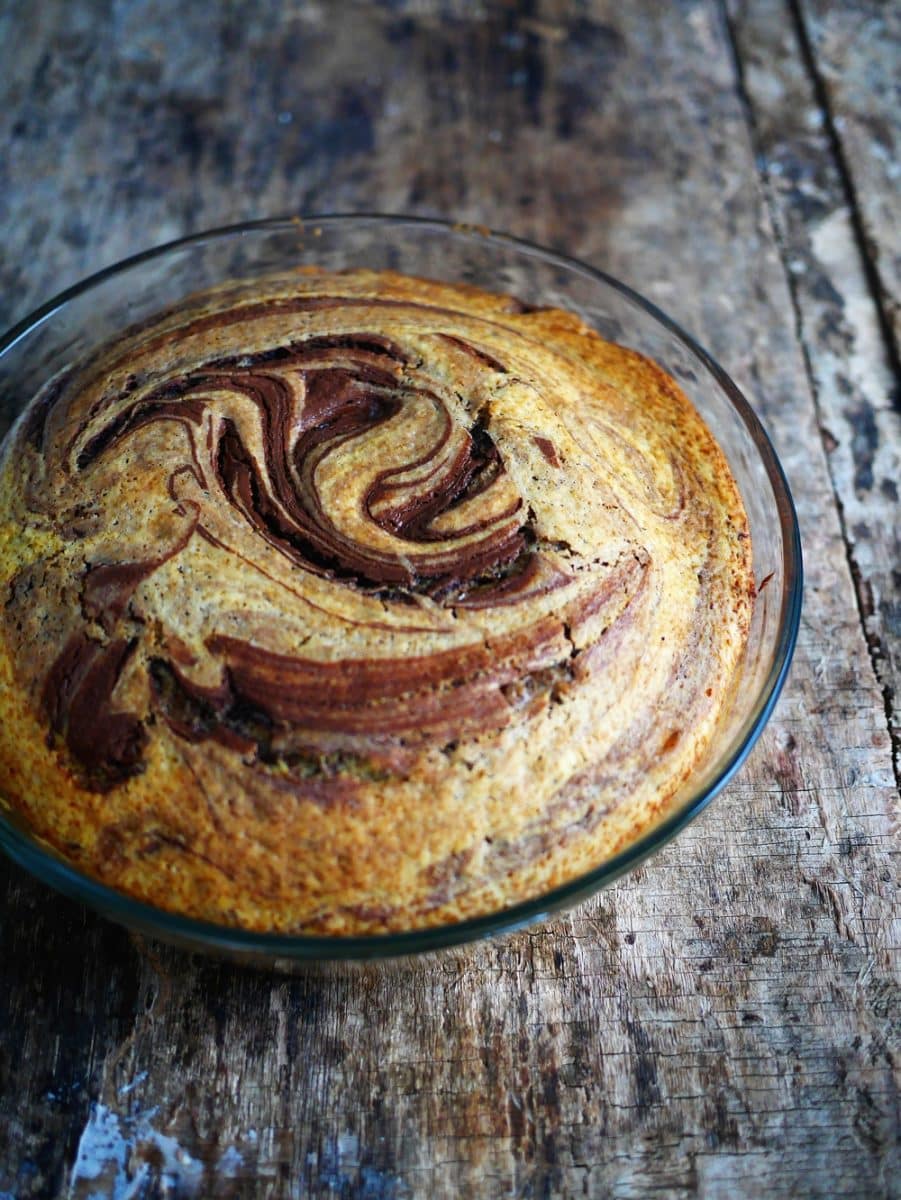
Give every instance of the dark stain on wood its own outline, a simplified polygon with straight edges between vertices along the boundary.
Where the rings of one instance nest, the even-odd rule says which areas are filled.
[[[843,410],[852,431],[851,447],[855,465],[854,478],[854,485],[859,491],[868,492],[873,486],[873,466],[874,456],[879,446],[879,436],[873,411],[868,405]]]
[[[630,1041],[632,1061],[632,1069],[637,1107],[647,1115],[648,1111],[660,1103],[656,1058],[647,1031],[638,1021],[627,1016],[624,1023]]]

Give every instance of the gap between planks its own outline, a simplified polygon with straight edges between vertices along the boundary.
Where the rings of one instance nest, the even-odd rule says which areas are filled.
[[[898,381],[901,377],[901,359],[895,333],[886,305],[886,292],[870,250],[862,213],[855,186],[835,120],[827,89],[818,66],[799,0],[785,0],[800,51],[801,60],[812,87],[823,121],[823,126],[839,176],[847,205],[855,241],[889,361],[896,383],[894,400],[898,403]]]
[[[896,790],[901,791],[901,736],[894,720],[894,698],[890,681],[881,676],[878,660],[887,658],[880,634],[868,628],[863,574],[849,533],[845,511],[828,450],[822,407],[798,295],[798,285],[789,266],[788,254],[774,208],[771,179],[759,135],[754,108],[746,83],[744,65],[727,0],[718,0],[718,6],[735,72],[737,94],[747,127],[773,236],[791,300],[795,334],[802,354],[805,373],[817,416],[817,423],[839,519],[846,559],[853,586],[857,613],[877,687],[881,695],[887,730],[891,745],[891,757]],[[835,125],[822,79],[818,72],[797,0],[785,0],[801,62],[811,85],[821,116],[848,210],[856,247],[890,367],[897,381],[901,375],[897,346],[883,300],[883,288],[868,251],[859,205]]]

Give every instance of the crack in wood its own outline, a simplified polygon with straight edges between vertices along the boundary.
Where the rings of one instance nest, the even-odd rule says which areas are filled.
[[[787,0],[803,62],[814,91],[848,206],[858,250],[896,382],[894,402],[901,405],[901,357],[893,325],[888,313],[887,292],[879,273],[878,266],[871,251],[855,186],[836,125],[831,103],[809,36],[800,0]]]
[[[891,748],[891,757],[896,789],[901,790],[901,723],[895,710],[894,689],[879,667],[888,657],[883,638],[868,624],[874,610],[864,574],[857,559],[830,453],[836,442],[825,419],[798,292],[798,285],[790,265],[790,252],[781,233],[773,198],[773,184],[761,142],[753,103],[746,82],[744,64],[734,22],[728,7],[728,0],[719,0],[720,12],[735,72],[738,95],[753,148],[776,247],[778,251],[791,301],[795,334],[803,359],[805,373],[813,401],[845,548],[846,559],[854,590],[857,614],[875,678],[880,691]],[[834,164],[840,178],[854,233],[856,246],[888,357],[896,379],[901,378],[897,345],[882,299],[882,286],[869,255],[858,203],[829,107],[827,94],[816,66],[797,0],[785,0],[806,71],[815,95],[828,137]]]

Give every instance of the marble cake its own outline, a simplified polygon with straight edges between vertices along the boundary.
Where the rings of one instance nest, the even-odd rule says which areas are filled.
[[[494,911],[575,878],[636,838],[660,816],[708,750],[746,640],[754,595],[747,518],[722,452],[675,382],[645,357],[604,341],[572,313],[527,307],[509,297],[387,273],[303,271],[206,293],[127,333],[44,388],[6,441],[0,478],[0,792],[37,835],[84,872],[127,894],[197,918],[262,930],[341,934],[413,929]]]

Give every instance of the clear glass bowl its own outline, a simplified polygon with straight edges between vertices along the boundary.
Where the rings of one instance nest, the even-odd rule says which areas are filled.
[[[728,375],[666,315],[620,282],[577,261],[524,242],[479,228],[401,217],[362,215],[270,220],[213,231],[149,251],[99,273],[52,300],[8,333],[0,344],[0,435],[4,434],[23,407],[54,374],[130,326],[204,288],[229,280],[248,279],[307,263],[330,269],[353,267],[385,269],[510,293],[531,304],[573,310],[605,337],[647,354],[678,380],[711,429],[727,457],[748,511],[759,594],[738,687],[708,757],[655,826],[617,855],[564,886],[503,910],[459,923],[403,933],[346,938],[263,934],[201,922],[157,909],[112,890],[83,875],[34,838],[10,813],[0,808],[0,843],[10,857],[44,882],[138,932],[188,948],[279,968],[308,960],[382,958],[434,950],[520,927],[583,900],[623,874],[674,837],[734,775],[759,737],[786,677],[798,630],[802,591],[801,549],[795,511],[784,474],[761,423]]]

